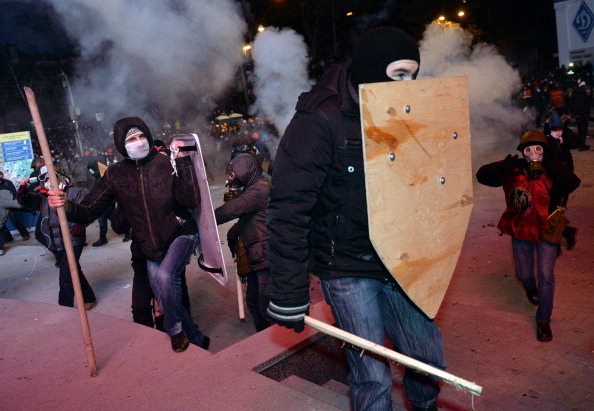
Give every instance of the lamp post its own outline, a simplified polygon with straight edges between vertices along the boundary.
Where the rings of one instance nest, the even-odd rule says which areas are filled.
[[[67,89],[69,96],[70,104],[69,104],[71,120],[75,123],[76,138],[79,151],[81,158],[83,155],[83,150],[80,136],[80,132],[76,112],[76,110],[73,98],[69,81],[67,76],[63,71],[59,75],[62,79],[62,86]]]

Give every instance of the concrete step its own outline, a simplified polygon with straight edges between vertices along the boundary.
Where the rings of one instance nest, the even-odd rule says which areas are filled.
[[[281,382],[283,384],[293,389],[303,393],[317,400],[324,402],[341,410],[349,410],[350,408],[348,397],[344,394],[337,392],[332,389],[318,385],[294,375],[292,375]],[[348,392],[348,387],[343,384],[335,382],[345,387]],[[335,385],[330,385],[335,389]]]

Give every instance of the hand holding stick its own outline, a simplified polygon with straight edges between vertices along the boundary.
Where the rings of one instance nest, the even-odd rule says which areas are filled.
[[[81,288],[78,270],[65,211],[63,206],[66,204],[65,193],[56,191],[59,186],[52,159],[51,154],[36,101],[35,94],[29,87],[25,87],[25,91],[28,103],[32,116],[46,166],[52,189],[49,194],[50,207],[54,203],[59,218],[61,231],[65,250],[67,255],[80,320],[82,329],[89,367],[92,376],[97,376],[97,371],[93,347]]]

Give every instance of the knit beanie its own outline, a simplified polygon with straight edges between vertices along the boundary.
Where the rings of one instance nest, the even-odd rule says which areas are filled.
[[[125,141],[125,142],[129,140],[131,138],[140,135],[144,135],[144,133],[137,127],[131,127],[126,134]]]
[[[420,63],[420,55],[419,50],[415,41],[409,34],[399,29],[391,27],[381,27],[372,30],[361,37],[357,42],[354,48],[352,59],[350,80],[355,89],[358,89],[358,85],[364,83],[372,83],[389,81],[391,80],[386,73],[387,66],[394,61],[403,60],[412,60]]]
[[[549,127],[551,130],[557,128],[563,128],[563,124],[561,120],[561,119],[557,113],[553,113],[548,120],[548,123]]]

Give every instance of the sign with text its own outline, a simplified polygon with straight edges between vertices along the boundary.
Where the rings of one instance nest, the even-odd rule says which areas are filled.
[[[33,158],[33,154],[30,135],[29,131],[22,131],[24,132],[19,132],[4,134],[0,134],[0,163],[4,162],[4,163],[23,160],[29,160]]]

